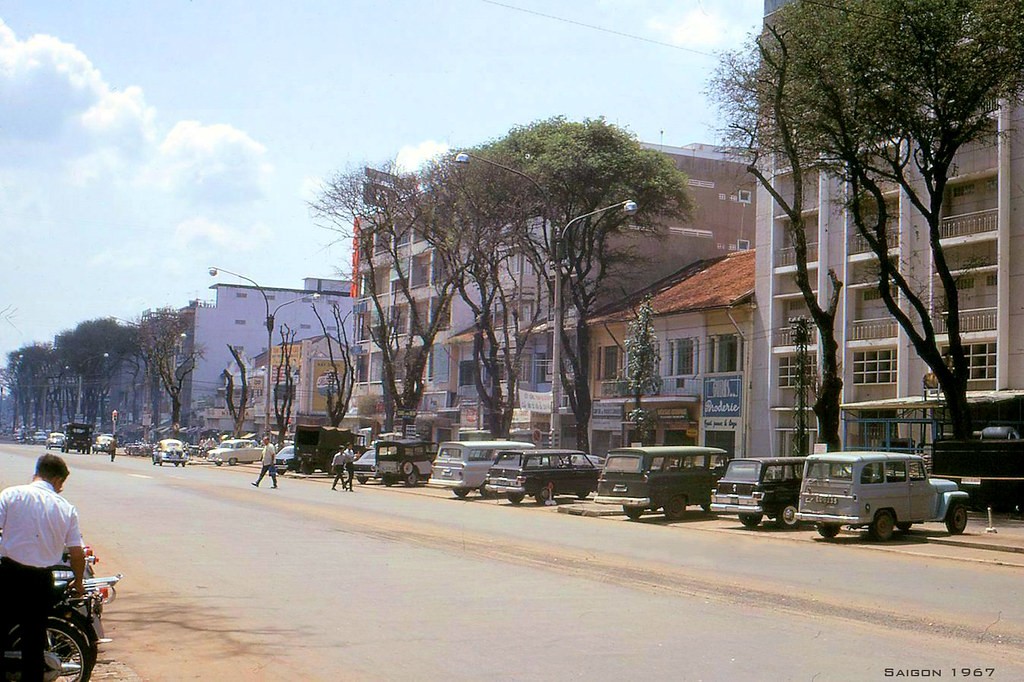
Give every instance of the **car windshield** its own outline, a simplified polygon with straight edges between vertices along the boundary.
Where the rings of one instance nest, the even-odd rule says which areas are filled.
[[[627,456],[619,455],[611,455],[606,459],[604,470],[608,472],[635,473],[640,473],[641,467],[641,458],[634,455]]]
[[[500,453],[495,463],[495,467],[513,467],[517,468],[520,466],[521,456],[519,453]]]
[[[730,480],[747,481],[756,482],[758,478],[760,466],[760,462],[733,460],[729,465],[724,477]]]
[[[294,453],[294,446],[286,446],[279,451],[278,455],[279,457],[290,456]]]
[[[361,455],[356,461],[367,463],[371,463],[375,461],[375,452],[372,450],[368,450]]]
[[[852,464],[843,462],[816,461],[809,464],[806,477],[807,479],[852,481]]]

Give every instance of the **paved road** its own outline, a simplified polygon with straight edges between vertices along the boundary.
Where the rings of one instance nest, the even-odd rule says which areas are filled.
[[[100,655],[118,678],[136,673],[141,679],[471,679],[487,676],[521,679],[886,679],[886,671],[979,669],[985,679],[1024,680],[1024,606],[1020,599],[1021,568],[945,559],[935,551],[970,550],[908,543],[880,550],[855,540],[823,544],[804,534],[752,533],[712,532],[704,515],[676,524],[580,518],[532,506],[453,498],[446,494],[357,485],[355,493],[332,492],[323,481],[284,479],[279,490],[251,488],[252,467],[152,467],[145,459],[68,456],[74,472],[65,493],[80,508],[88,539],[101,555],[100,572],[124,571],[127,576],[105,618],[115,638]],[[0,486],[26,479],[39,448],[0,445]]]

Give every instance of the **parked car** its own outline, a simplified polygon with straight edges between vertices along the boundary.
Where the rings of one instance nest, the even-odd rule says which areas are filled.
[[[907,531],[916,523],[931,521],[944,522],[949,534],[963,533],[967,523],[968,494],[951,481],[929,477],[923,457],[909,454],[867,451],[863,452],[833,452],[808,456],[805,465],[797,519],[815,523],[818,533],[825,538],[835,538],[843,525],[855,528],[867,527],[869,536],[880,541],[890,540],[896,530]]]
[[[132,456],[144,456],[151,455],[155,444],[143,441],[135,441],[127,444],[125,447],[126,454]]]
[[[100,434],[95,437],[93,445],[93,452],[103,452],[109,455],[116,446],[113,434]]]
[[[38,430],[32,434],[31,441],[34,444],[45,444],[48,439],[48,432],[43,430]]]
[[[432,472],[432,464],[436,453],[432,442],[412,439],[378,440],[375,445],[376,455],[376,470],[383,483],[389,486],[401,480],[406,486],[414,486],[420,482],[429,480]]]
[[[484,487],[489,469],[495,461],[499,451],[509,449],[521,450],[534,448],[533,443],[503,440],[482,440],[478,441],[451,441],[442,443],[439,447],[437,456],[435,460],[430,484],[451,489],[454,495],[464,499],[470,491],[477,490],[482,496],[486,493]]]
[[[255,440],[245,439],[230,439],[224,441],[217,447],[208,452],[207,459],[219,466],[225,463],[231,466],[241,463],[250,463],[262,461],[263,450]]]
[[[51,432],[48,436],[46,441],[45,448],[49,450],[54,448],[59,449],[63,448],[65,440],[65,435],[61,432]]]
[[[295,456],[295,450],[294,445],[287,445],[279,450],[275,457],[275,464],[277,468],[277,473],[282,475],[287,471]]]
[[[609,451],[600,479],[595,503],[621,505],[625,514],[632,520],[638,520],[645,511],[663,509],[665,517],[670,520],[680,520],[689,505],[699,505],[706,511],[710,511],[711,492],[724,472],[730,457],[726,451],[716,448],[693,446],[652,446],[619,448]]]
[[[711,511],[718,513],[737,514],[741,523],[748,528],[757,527],[765,516],[774,520],[780,528],[792,528],[798,525],[797,515],[804,462],[804,457],[732,459],[712,493]]]
[[[600,469],[581,451],[554,449],[501,450],[487,475],[485,486],[489,492],[505,495],[512,504],[518,504],[528,495],[533,496],[540,505],[559,495],[572,494],[583,500],[596,490]]]
[[[377,477],[376,462],[376,449],[370,448],[363,453],[354,461],[354,475],[360,484],[366,484],[369,480]]]
[[[184,445],[181,440],[173,439],[163,439],[158,442],[153,450],[153,464],[162,466],[165,463],[175,464],[173,466],[185,466],[189,460]]]

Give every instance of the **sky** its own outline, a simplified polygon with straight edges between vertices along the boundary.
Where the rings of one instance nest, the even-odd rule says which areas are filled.
[[[308,207],[322,182],[335,174],[394,160],[409,170],[433,156],[502,137],[511,128],[560,115],[572,120],[601,117],[632,132],[641,141],[675,146],[719,142],[717,112],[704,95],[721,51],[743,46],[763,17],[763,0],[313,0],[102,0],[1,0],[0,17],[0,359],[25,344],[52,341],[54,335],[85,320],[108,316],[133,321],[146,309],[183,306],[193,299],[212,300],[210,265],[240,273],[267,287],[301,287],[303,277],[335,277],[347,266],[348,252],[336,233],[315,222]]]

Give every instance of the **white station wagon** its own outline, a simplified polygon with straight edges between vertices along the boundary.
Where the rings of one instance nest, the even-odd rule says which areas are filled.
[[[895,530],[908,531],[914,523],[931,522],[944,522],[949,533],[960,534],[966,528],[968,493],[959,490],[954,482],[928,476],[925,461],[920,456],[896,453],[868,452],[834,452],[812,455],[806,457],[797,518],[802,521],[814,522],[819,534],[826,538],[835,538],[842,526],[867,527],[871,538],[882,541],[890,540]]]
[[[231,466],[241,463],[252,463],[262,461],[263,448],[254,440],[244,439],[230,439],[224,441],[217,447],[207,452],[207,460],[219,466],[225,463]]]
[[[534,447],[533,443],[503,440],[486,440],[484,441],[451,441],[442,443],[439,447],[437,456],[435,460],[430,485],[449,488],[458,498],[465,498],[470,491],[478,490],[482,497],[486,495],[484,487],[489,469],[495,461],[500,450],[515,450],[530,449]]]

